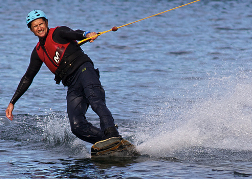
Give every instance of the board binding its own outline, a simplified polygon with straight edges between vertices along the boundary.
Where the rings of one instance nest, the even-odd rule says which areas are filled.
[[[104,140],[96,142],[91,148],[91,157],[131,157],[138,156],[140,155],[135,146],[128,141],[120,137],[111,137],[111,138]]]

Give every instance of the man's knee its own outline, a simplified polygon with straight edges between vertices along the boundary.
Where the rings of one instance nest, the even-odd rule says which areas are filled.
[[[90,85],[84,89],[85,93],[86,96],[90,103],[93,101],[91,100],[95,100],[100,99],[104,102],[105,102],[105,92],[102,86],[100,85]]]
[[[99,113],[99,112],[103,111],[107,108],[106,106],[105,97],[105,93],[104,89],[100,86],[91,86],[93,87],[89,87],[89,89],[85,89],[87,90],[84,92],[89,96],[87,96],[89,102],[91,106],[94,111]],[[87,94],[86,92],[88,91],[88,92]]]

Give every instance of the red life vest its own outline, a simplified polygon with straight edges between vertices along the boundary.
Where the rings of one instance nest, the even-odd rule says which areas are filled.
[[[58,27],[49,29],[48,35],[47,35],[44,47],[45,47],[45,51],[40,45],[40,42],[37,43],[36,48],[37,53],[39,57],[46,65],[50,70],[51,72],[55,74],[55,72],[57,69],[61,61],[66,49],[70,43],[70,42],[66,44],[60,44],[53,41],[52,35],[55,30]]]

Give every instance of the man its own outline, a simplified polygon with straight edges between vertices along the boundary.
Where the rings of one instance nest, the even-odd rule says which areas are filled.
[[[40,69],[43,61],[51,71],[51,72],[55,74],[55,80],[58,85],[62,81],[63,85],[68,86],[67,97],[67,110],[72,132],[79,138],[93,144],[99,141],[114,137],[120,137],[114,123],[114,120],[110,112],[105,103],[105,93],[101,85],[99,78],[99,73],[98,69],[95,69],[92,61],[81,49],[75,40],[81,40],[85,38],[91,38],[90,42],[93,42],[97,38],[97,34],[93,32],[78,30],[73,30],[65,26],[48,29],[48,20],[44,12],[40,10],[34,10],[30,12],[26,18],[27,27],[39,38],[39,41],[33,50],[30,59],[30,63],[26,72],[22,78],[6,110],[6,117],[13,121],[13,113],[14,105],[19,98],[24,94],[31,84],[34,78]],[[86,120],[85,114],[90,104],[93,110],[100,118],[100,129],[94,126]]]

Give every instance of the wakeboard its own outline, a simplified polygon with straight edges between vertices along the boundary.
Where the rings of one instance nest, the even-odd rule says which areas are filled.
[[[111,137],[111,138],[104,140],[96,142],[91,148],[91,157],[130,157],[139,156],[140,154],[136,149],[136,147],[128,141],[120,137]]]

